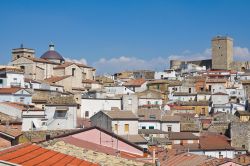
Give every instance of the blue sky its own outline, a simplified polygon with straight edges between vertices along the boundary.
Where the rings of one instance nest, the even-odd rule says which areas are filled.
[[[34,48],[36,51],[36,56],[39,57],[48,49],[48,45],[51,41],[55,44],[56,50],[66,58],[78,60],[92,66],[96,67],[99,73],[111,73],[118,70],[135,69],[148,69],[161,70],[168,67],[169,59],[175,58],[180,59],[210,58],[210,42],[211,38],[217,35],[228,35],[234,38],[236,59],[250,60],[250,55],[249,51],[250,45],[250,13],[249,11],[250,1],[244,0],[181,0],[82,0],[0,0],[0,49],[1,65],[10,62],[11,49],[19,47],[22,42],[25,47]]]

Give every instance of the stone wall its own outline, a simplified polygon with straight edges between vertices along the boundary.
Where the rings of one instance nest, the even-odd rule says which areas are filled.
[[[54,130],[38,131],[31,131],[23,132],[23,137],[25,137],[26,142],[37,142],[46,140],[46,135],[49,135],[50,137],[51,138],[65,134],[68,134],[73,132],[77,130],[80,130],[78,129],[73,129],[69,130]],[[23,139],[25,138],[20,138]]]
[[[231,137],[231,145],[234,147],[244,148],[248,150],[250,153],[250,122],[232,122],[231,125],[230,133]]]

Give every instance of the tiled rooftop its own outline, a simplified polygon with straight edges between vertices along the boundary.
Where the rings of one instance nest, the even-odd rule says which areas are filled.
[[[69,75],[65,75],[67,76],[53,76],[44,80],[46,82],[51,83],[55,83],[62,80],[67,78],[71,76]]]
[[[14,138],[19,136],[23,134],[22,133],[19,129],[15,129],[10,126],[6,126],[0,125],[0,133],[4,133],[3,134],[11,137],[15,137]]]
[[[32,144],[21,144],[2,151],[0,151],[0,160],[6,161],[11,163],[18,164],[25,166],[32,165],[38,165],[42,166],[49,165],[55,165],[62,166],[60,165],[75,166],[79,166],[77,165],[86,166],[95,166],[99,165],[68,155],[58,152],[52,150],[46,149],[40,146]]]
[[[12,94],[17,92],[22,89],[20,88],[0,88],[0,94]]]
[[[110,117],[112,119],[133,119],[137,120],[139,118],[131,111],[105,111],[107,112],[103,112]]]
[[[109,166],[113,165],[122,166],[143,166],[145,163],[133,160],[127,160],[130,159],[134,159],[140,156],[138,156],[131,154],[123,152],[119,152],[121,153],[119,155],[116,150],[103,146],[98,145],[85,141],[80,140],[72,137],[65,137],[58,140],[54,140],[50,142],[46,142],[42,143],[42,146],[46,147],[48,149],[55,150],[55,151],[70,155],[86,160],[90,162],[95,162],[100,164],[104,166]]]
[[[200,148],[204,150],[218,150],[233,149],[230,144],[227,137],[223,135],[202,135],[204,136],[200,136]]]
[[[131,87],[139,87],[147,81],[144,79],[137,79],[135,80],[131,80],[123,84],[124,86]]]

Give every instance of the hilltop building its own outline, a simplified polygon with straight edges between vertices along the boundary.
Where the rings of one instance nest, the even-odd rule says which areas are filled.
[[[225,36],[217,36],[212,39],[211,44],[212,55],[212,59],[208,59],[191,61],[171,60],[170,61],[170,69],[179,70],[183,68],[188,64],[192,64],[197,65],[202,67],[205,66],[207,70],[208,69],[221,70],[232,70],[243,71],[247,69],[250,69],[250,62],[248,61],[240,62],[242,61],[233,61],[233,40],[231,37]]]
[[[65,61],[62,55],[56,51],[54,45],[50,43],[49,50],[44,53],[40,58],[35,58],[35,50],[28,48],[24,48],[22,44],[21,47],[12,50],[12,65],[19,67],[24,71],[24,77],[28,79],[46,82],[46,83],[59,85],[64,86],[64,89],[68,91],[72,91],[76,89],[82,90],[84,87],[84,83],[83,85],[84,80],[95,80],[95,69],[86,65],[72,62]]]

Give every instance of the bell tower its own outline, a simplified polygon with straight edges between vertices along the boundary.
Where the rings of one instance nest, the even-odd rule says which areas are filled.
[[[229,37],[225,36],[217,36],[213,38],[211,43],[212,47],[212,69],[226,70],[230,70],[231,68],[231,64],[233,61],[233,39]]]
[[[23,47],[23,44],[21,44],[20,48],[18,48],[12,49],[12,61],[18,59],[22,57],[33,58],[35,57],[35,51],[34,49],[26,48]]]

